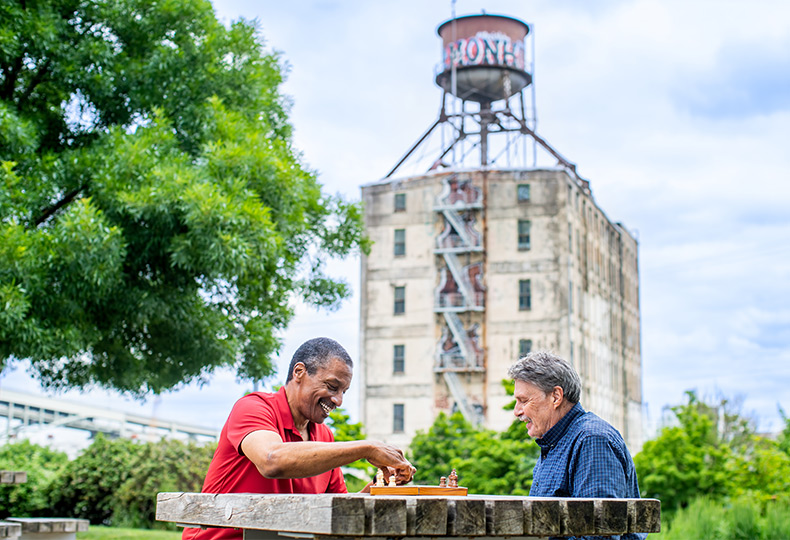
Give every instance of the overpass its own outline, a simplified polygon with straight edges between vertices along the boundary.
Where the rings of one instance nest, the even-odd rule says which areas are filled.
[[[102,432],[111,438],[123,437],[147,440],[158,440],[164,437],[194,440],[200,442],[216,441],[218,437],[218,430],[173,421],[116,411],[103,407],[82,404],[31,394],[0,389],[0,417],[7,418],[5,434],[0,433],[0,441],[7,441],[34,425],[40,428],[63,427],[90,432],[92,436]],[[15,419],[22,423],[14,423]]]

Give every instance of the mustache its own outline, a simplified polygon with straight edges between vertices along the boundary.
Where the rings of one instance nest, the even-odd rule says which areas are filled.
[[[521,421],[527,423],[531,422],[531,418],[526,415],[520,415],[516,418]]]

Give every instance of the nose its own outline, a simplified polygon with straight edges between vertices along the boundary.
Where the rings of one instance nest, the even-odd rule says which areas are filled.
[[[334,403],[336,407],[340,407],[342,405],[343,399],[342,393],[337,395],[335,395],[330,398],[333,403]]]
[[[514,415],[517,417],[521,416],[521,412],[523,411],[523,408],[517,401],[514,407]]]

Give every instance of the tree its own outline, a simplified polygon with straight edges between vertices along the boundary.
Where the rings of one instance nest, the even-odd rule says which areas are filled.
[[[727,461],[732,457],[732,449],[719,438],[715,420],[710,413],[710,408],[700,403],[694,392],[687,392],[687,404],[671,408],[680,425],[664,427],[657,438],[646,442],[641,451],[634,458],[642,496],[660,499],[664,510],[671,512],[686,505],[696,497],[706,495],[715,498],[727,495],[728,489]]]
[[[409,446],[410,460],[417,470],[413,482],[420,484],[437,485],[441,476],[448,476],[452,468],[458,464],[458,460],[469,456],[469,441],[475,432],[473,427],[459,412],[449,415],[442,412],[435,418],[434,422],[427,432],[418,431],[413,438]],[[466,475],[460,470],[459,475],[466,479]]]
[[[777,441],[757,435],[753,435],[747,450],[741,454],[736,454],[730,465],[729,469],[731,476],[732,494],[737,495],[750,496],[754,499],[774,499],[781,495],[786,501],[790,499],[790,455],[783,451]]]
[[[456,468],[461,484],[473,493],[484,494],[497,494],[528,495],[532,480],[532,474],[539,452],[537,444],[526,435],[524,426],[513,424],[504,432],[474,428],[459,412],[449,416],[440,412],[428,432],[417,432],[409,447],[410,460],[417,469],[414,482],[436,486],[441,476],[448,476],[452,468]]]
[[[208,0],[51,0],[38,2],[5,2],[0,8],[0,226],[0,368],[28,359],[42,385],[56,388],[98,385],[137,395],[166,390],[193,380],[203,381],[217,367],[233,367],[241,378],[260,380],[274,373],[271,358],[280,348],[279,334],[291,320],[294,294],[313,305],[334,308],[349,294],[347,283],[324,275],[325,260],[367,250],[359,205],[325,193],[292,144],[287,99],[278,92],[284,75],[278,54],[267,52],[254,24],[241,20],[226,28],[216,18]]]
[[[779,406],[779,413],[781,418],[785,425],[783,429],[779,434],[777,439],[780,450],[790,455],[790,417],[788,417],[783,409]]]
[[[347,441],[362,440],[366,438],[362,423],[350,423],[350,416],[342,407],[331,411],[329,418],[329,426],[336,441]],[[372,480],[377,469],[366,460],[359,460],[344,467],[345,479],[349,492],[354,492],[359,491],[364,488],[368,481]]]

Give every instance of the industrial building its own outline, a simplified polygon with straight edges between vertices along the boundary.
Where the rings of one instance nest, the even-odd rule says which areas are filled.
[[[385,178],[362,187],[367,232],[374,243],[370,254],[361,259],[360,412],[368,436],[406,447],[418,430],[428,430],[438,413],[460,411],[473,424],[501,431],[515,419],[505,407],[512,400],[501,383],[514,360],[533,349],[551,349],[573,363],[583,379],[582,405],[615,425],[635,454],[642,446],[642,417],[638,241],[624,225],[611,220],[594,200],[589,182],[578,175],[574,166],[534,131],[534,101],[525,96],[532,82],[528,25],[516,18],[494,15],[474,15],[450,19],[438,27],[444,57],[434,80],[443,91],[440,116]],[[441,142],[422,171],[404,176],[397,174],[410,159],[441,132]]]

